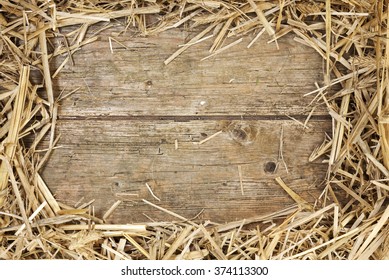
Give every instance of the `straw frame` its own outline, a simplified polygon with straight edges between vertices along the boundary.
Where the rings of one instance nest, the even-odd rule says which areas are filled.
[[[50,1],[19,1],[14,3],[0,1],[1,53],[4,58],[0,65],[0,101],[2,105],[0,164],[0,259],[51,259],[56,258],[79,259],[332,259],[389,259],[389,210],[388,206],[389,146],[389,84],[389,8],[380,0],[370,0],[359,3],[353,0],[293,1],[282,0],[273,2],[253,1],[207,1],[197,0],[177,1],[174,7],[167,6],[166,1],[119,1],[111,5],[100,6],[98,0],[91,6],[80,6],[77,1],[68,1],[72,5],[63,7]],[[72,60],[72,54],[84,45],[95,41],[96,37],[86,38],[86,28],[98,22],[108,22],[124,17],[129,26],[134,24],[143,35],[151,35],[186,24],[204,26],[204,30],[166,59],[165,64],[171,63],[177,56],[205,38],[215,40],[209,58],[242,42],[239,38],[229,45],[224,44],[225,38],[256,31],[259,37],[266,32],[275,43],[291,31],[296,35],[295,41],[312,47],[322,56],[326,66],[325,79],[316,91],[306,94],[314,97],[315,102],[325,103],[333,120],[333,133],[312,154],[311,158],[327,157],[329,167],[322,198],[314,205],[310,205],[291,190],[280,177],[276,180],[296,202],[295,206],[272,214],[220,225],[209,222],[198,224],[195,219],[188,219],[147,201],[143,202],[172,216],[172,221],[139,225],[113,225],[104,223],[104,219],[114,211],[119,202],[114,205],[103,219],[96,217],[89,203],[74,208],[58,203],[39,174],[40,170],[60,140],[55,134],[57,110],[61,98],[54,98],[48,61],[59,54],[68,54],[68,61]],[[77,26],[75,40],[66,47],[48,53],[47,47],[48,37],[64,26]],[[44,73],[44,85],[36,85],[29,81],[30,70],[33,66]],[[31,149],[24,150],[20,140],[32,130],[37,131]],[[38,158],[35,149],[46,134],[50,137],[49,146]],[[349,202],[341,206],[334,192],[335,187],[348,194]],[[146,14],[163,15],[158,23],[147,27]],[[47,97],[43,98],[37,93],[37,88],[44,89]],[[211,30],[219,30],[217,36],[206,37]],[[262,224],[254,230],[245,227],[256,223]],[[331,90],[334,85],[340,85],[341,89],[335,92]],[[315,22],[305,21],[314,18]]]

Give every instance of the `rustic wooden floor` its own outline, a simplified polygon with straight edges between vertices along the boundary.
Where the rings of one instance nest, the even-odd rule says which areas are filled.
[[[54,80],[56,93],[82,87],[79,91],[62,102],[59,113],[58,131],[61,135],[60,148],[55,151],[44,170],[43,177],[59,201],[74,206],[82,197],[84,202],[94,199],[95,212],[101,217],[116,200],[124,201],[108,221],[122,223],[173,220],[169,216],[142,202],[143,198],[190,219],[203,211],[199,218],[222,222],[274,212],[294,203],[273,178],[280,176],[296,192],[308,201],[314,201],[321,191],[319,186],[327,168],[320,160],[308,164],[308,158],[312,150],[322,142],[331,125],[325,107],[316,109],[310,122],[310,129],[305,129],[288,116],[304,121],[311,108],[307,107],[311,99],[302,95],[314,89],[314,82],[322,82],[322,60],[314,51],[293,41],[293,36],[287,36],[278,41],[279,51],[274,43],[269,45],[265,35],[250,49],[245,48],[253,37],[244,37],[242,43],[221,54],[204,61],[199,60],[208,55],[212,41],[206,41],[189,49],[167,66],[163,62],[177,49],[177,45],[186,43],[196,32],[181,30],[171,30],[154,37],[140,38],[125,34],[117,39],[129,49],[113,43],[114,53],[110,52],[108,36],[115,36],[116,29],[108,29],[98,41],[85,47],[74,55],[75,65],[68,64]],[[281,130],[283,133],[283,155],[288,171],[279,158]],[[215,137],[200,145],[197,143],[220,131]],[[156,200],[146,188],[146,182],[160,200]],[[53,71],[62,63],[61,59],[52,62]]]

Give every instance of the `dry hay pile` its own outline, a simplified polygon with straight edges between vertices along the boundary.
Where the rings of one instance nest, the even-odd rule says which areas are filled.
[[[388,84],[389,48],[389,10],[385,0],[275,0],[271,1],[235,0],[118,1],[84,0],[62,1],[12,0],[0,2],[0,111],[0,259],[305,259],[389,259],[389,210],[388,206],[389,178],[389,88]],[[297,202],[295,206],[271,215],[225,224],[201,223],[187,219],[165,209],[158,208],[172,215],[173,222],[132,225],[119,225],[105,224],[103,217],[95,217],[87,204],[75,209],[57,202],[39,174],[58,141],[55,131],[58,103],[72,92],[53,93],[52,79],[82,46],[96,40],[96,34],[87,34],[88,27],[99,22],[104,30],[114,21],[123,23],[123,31],[137,29],[140,35],[152,35],[170,28],[203,28],[201,32],[164,62],[168,63],[192,45],[205,39],[213,40],[211,55],[215,55],[240,42],[240,36],[249,33],[259,36],[267,36],[277,49],[277,40],[288,33],[294,34],[296,42],[313,47],[325,61],[324,81],[317,83],[317,90],[308,94],[307,98],[313,98],[313,105],[326,104],[333,121],[333,130],[324,143],[313,152],[311,159],[320,157],[328,162],[329,167],[321,198],[315,205],[306,204],[278,178],[278,182]],[[65,56],[65,62],[57,69],[49,69],[49,61],[58,56]],[[31,78],[32,72],[41,72],[43,83],[35,84]],[[337,192],[346,193],[348,199],[345,204],[338,201]],[[63,37],[63,44],[54,47],[50,40]],[[71,31],[61,34],[64,26],[74,26]],[[237,38],[232,44],[224,44],[227,37]],[[49,137],[48,145],[42,148],[42,141]],[[33,138],[27,146],[25,137]]]

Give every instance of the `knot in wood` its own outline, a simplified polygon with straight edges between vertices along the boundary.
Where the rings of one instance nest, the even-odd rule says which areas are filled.
[[[248,124],[244,122],[233,122],[228,126],[228,130],[230,135],[233,140],[243,145],[247,145],[252,143],[256,140],[258,133],[258,132],[257,128],[253,125]]]
[[[264,166],[264,171],[267,173],[273,173],[275,172],[277,168],[277,164],[275,162],[271,161],[267,162],[266,162]]]

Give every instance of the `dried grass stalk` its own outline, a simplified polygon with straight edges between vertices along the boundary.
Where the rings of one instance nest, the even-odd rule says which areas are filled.
[[[174,1],[80,1],[72,0],[55,3],[30,1],[1,1],[0,26],[0,106],[0,259],[283,259],[389,259],[388,221],[389,165],[389,10],[383,1],[374,0],[358,1],[223,1],[182,0]],[[285,34],[295,34],[295,41],[313,48],[325,61],[324,81],[312,81],[318,88],[304,95],[312,100],[312,105],[325,104],[333,120],[333,131],[313,153],[309,160],[322,160],[329,163],[322,196],[312,206],[305,201],[278,177],[277,182],[295,201],[295,205],[275,213],[222,224],[192,220],[145,200],[146,204],[168,214],[179,221],[155,222],[137,225],[112,225],[105,222],[121,202],[115,203],[106,213],[102,219],[93,215],[93,200],[74,208],[58,203],[39,174],[58,141],[55,131],[58,103],[77,89],[72,90],[56,100],[51,78],[59,73],[68,62],[73,63],[73,54],[85,45],[97,41],[97,36],[88,34],[89,27],[98,22],[109,23],[99,30],[109,28],[112,19],[122,21],[126,28],[135,28],[143,35],[157,34],[165,30],[185,25],[203,30],[165,60],[165,64],[173,63],[178,56],[195,44],[214,38],[208,59],[243,41],[242,37],[229,41],[230,37],[254,33],[255,37],[247,47],[254,45],[260,36],[268,36],[270,43],[280,41]],[[65,45],[57,46],[48,43],[66,26],[74,26],[63,34]],[[30,75],[30,67],[43,72],[43,84],[33,84]],[[50,61],[59,55],[66,56],[58,69],[49,69]],[[27,148],[20,143],[28,136],[34,138]],[[48,147],[37,149],[46,137],[50,139]],[[146,14],[157,16],[158,21],[150,23]],[[341,192],[346,196],[346,200],[337,197]]]

